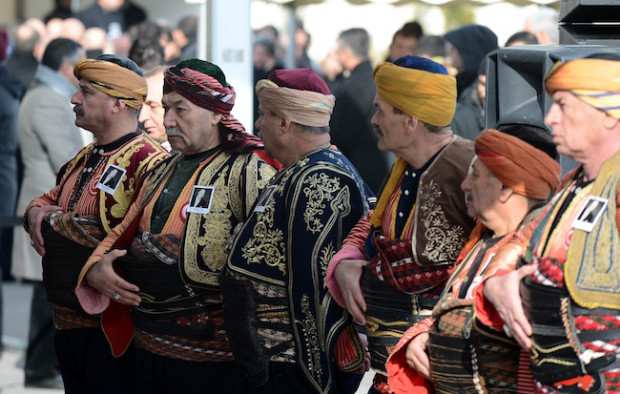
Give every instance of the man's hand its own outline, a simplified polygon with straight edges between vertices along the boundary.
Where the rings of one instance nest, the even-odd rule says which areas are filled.
[[[528,264],[508,274],[487,279],[484,285],[484,295],[494,306],[508,329],[505,328],[506,333],[514,338],[524,350],[529,350],[532,344],[530,337],[532,334],[532,328],[524,313],[519,290],[519,282],[525,277],[534,273],[537,268],[537,264]]]
[[[362,366],[356,371],[353,373],[359,374],[363,374],[368,371],[370,370],[371,364],[371,357],[368,348],[369,344],[368,342],[367,335],[362,333],[358,332],[364,351],[364,362]]]
[[[29,235],[31,240],[31,244],[40,256],[44,256],[45,254],[44,242],[41,230],[41,223],[44,217],[51,212],[62,211],[62,207],[54,205],[47,205],[49,206],[35,207],[31,208],[28,212],[27,221]]]
[[[126,255],[127,250],[112,250],[90,268],[85,277],[88,284],[100,292],[122,304],[137,306],[141,303],[141,298],[137,293],[140,289],[136,286],[126,281],[115,272],[113,268],[113,262],[119,257]]]
[[[360,285],[360,280],[362,273],[362,268],[369,263],[363,260],[344,259],[338,263],[334,271],[334,274],[346,303],[347,309],[358,323],[363,324],[366,322],[364,314],[366,309],[366,305]]]
[[[426,332],[422,332],[408,343],[405,356],[408,365],[416,370],[421,376],[430,381],[432,381],[430,362],[426,349],[429,341],[429,334]]]

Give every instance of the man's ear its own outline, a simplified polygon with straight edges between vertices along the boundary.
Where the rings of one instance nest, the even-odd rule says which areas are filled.
[[[405,124],[406,128],[405,129],[407,134],[410,134],[418,126],[419,120],[411,115],[405,114],[404,117]]]
[[[501,203],[505,203],[511,197],[514,192],[513,189],[509,188],[510,187],[503,186],[499,196],[498,198]]]
[[[224,115],[221,113],[211,111],[211,122],[212,126],[214,126],[218,124],[222,119]]]
[[[290,119],[284,118],[279,117],[278,120],[278,128],[279,132],[283,133],[287,133],[290,129],[292,121]]]
[[[118,113],[125,109],[125,108],[127,104],[123,101],[117,98],[112,98],[113,102],[112,107],[112,112],[114,113]]]
[[[604,126],[609,130],[616,128],[620,120],[606,113],[605,112],[603,123],[604,121]]]

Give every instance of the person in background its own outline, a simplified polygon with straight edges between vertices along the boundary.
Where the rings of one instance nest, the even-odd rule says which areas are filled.
[[[476,81],[480,64],[486,57],[488,53],[498,49],[497,36],[488,27],[480,25],[468,25],[445,33],[444,38],[449,44],[448,56],[452,67],[456,68],[458,72],[456,76],[457,81],[458,97],[460,98],[464,91]]]
[[[84,34],[83,43],[87,58],[94,58],[106,52],[107,42],[107,38],[106,34],[104,30],[98,27],[92,27],[87,29]]]
[[[526,18],[524,29],[524,31],[529,32],[535,35],[539,44],[544,45],[557,44],[559,40],[559,31],[558,12],[552,8],[546,7],[539,7],[536,12]]]
[[[418,42],[416,55],[423,57],[428,58],[436,62],[445,66],[445,59],[447,55],[447,44],[442,36],[432,35],[428,35],[420,38]]]
[[[165,110],[162,104],[165,66],[153,67],[145,73],[145,77],[149,91],[139,114],[138,121],[142,123],[142,127],[149,135],[153,139],[161,144],[167,151],[171,152],[171,146],[166,134],[164,123],[164,118]]]
[[[254,84],[256,84],[259,80],[266,79],[273,71],[283,69],[285,66],[276,59],[275,48],[273,42],[266,37],[261,36],[257,36],[253,44],[253,76]],[[258,98],[254,90],[253,98],[254,118],[254,128],[253,133],[256,134],[255,123],[259,116],[258,108],[259,104]]]
[[[371,119],[375,111],[373,100],[376,92],[376,88],[372,75],[372,66],[369,59],[370,37],[365,29],[359,28],[352,28],[339,33],[337,55],[344,72],[349,74],[341,82],[334,92],[336,102],[330,122],[331,141],[351,162],[374,193],[378,192],[389,170],[389,155],[377,148],[377,137],[371,123]]]
[[[22,83],[12,76],[8,67],[4,64],[9,44],[9,37],[5,29],[0,29],[0,103],[0,151],[0,188],[3,194],[3,203],[0,209],[0,217],[4,223],[0,224],[0,285],[2,281],[2,275],[9,275],[3,270],[10,270],[13,227],[12,219],[14,215],[18,191],[18,131],[17,127],[19,104],[22,93]],[[1,284],[0,287],[0,338],[2,334],[2,309]],[[0,353],[3,347],[0,343]]]
[[[15,43],[13,50],[10,56],[6,61],[6,65],[11,75],[20,81],[22,85],[22,91],[25,92],[29,87],[34,78],[39,62],[37,55],[42,53],[41,49],[43,46],[42,38],[30,24],[23,23],[17,28]]]
[[[477,80],[470,86],[466,89],[458,100],[455,115],[452,122],[452,128],[454,133],[466,139],[474,140],[484,128],[485,122],[485,112],[487,60],[485,57],[479,65]]]
[[[197,43],[198,17],[195,15],[189,15],[182,18],[178,23],[177,28],[172,31],[173,38],[180,48],[181,54],[181,60],[191,59],[197,57]]]
[[[418,53],[417,49],[420,38],[423,37],[423,30],[421,25],[416,21],[412,21],[404,24],[399,30],[394,33],[389,49],[388,57],[385,60],[389,62],[393,62],[404,56],[411,55],[417,55]]]
[[[508,38],[504,46],[507,47],[525,45],[535,45],[539,44],[537,37],[532,33],[524,31],[519,32],[515,33]]]
[[[51,20],[56,18],[61,19],[65,19],[70,18],[74,16],[71,5],[72,0],[54,0],[55,8],[51,11],[44,17],[44,21],[46,24]]]
[[[105,30],[109,40],[116,40],[132,26],[141,22],[147,19],[147,15],[141,7],[136,5],[130,0],[96,0],[96,2],[82,11],[77,16],[83,23],[87,29],[93,27],[99,27]]]
[[[83,23],[79,19],[72,17],[63,20],[59,34],[59,38],[65,38],[70,39],[82,45],[84,40],[85,28]]]

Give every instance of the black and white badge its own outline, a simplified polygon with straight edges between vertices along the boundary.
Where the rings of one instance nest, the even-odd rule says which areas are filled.
[[[96,186],[97,188],[102,190],[107,193],[113,195],[121,182],[126,172],[126,170],[117,166],[110,164],[104,171],[100,178]]]
[[[592,231],[595,224],[600,218],[608,203],[607,199],[594,196],[589,196],[585,204],[578,214],[572,225],[575,228],[588,232]]]
[[[189,207],[187,208],[187,212],[194,213],[205,214],[209,213],[215,188],[206,186],[194,186],[191,194]]]
[[[276,185],[272,185],[265,188],[265,189],[259,198],[254,209],[255,212],[264,212],[266,207],[275,191],[276,187]]]

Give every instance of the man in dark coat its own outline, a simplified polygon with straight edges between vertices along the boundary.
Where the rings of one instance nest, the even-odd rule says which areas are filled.
[[[366,30],[359,28],[353,28],[340,33],[338,40],[339,47],[337,52],[338,58],[345,72],[349,72],[349,77],[345,78],[334,93],[336,102],[330,123],[331,141],[352,163],[356,167],[363,179],[376,195],[389,169],[388,156],[377,148],[377,139],[370,121],[375,111],[373,102],[376,92],[376,88],[372,75],[372,68],[369,58],[369,45],[370,39]]]
[[[4,64],[0,63],[0,108],[0,187],[3,197],[3,203],[0,209],[0,219],[13,217],[17,196],[17,116],[22,89],[20,82],[12,77],[8,69]],[[6,258],[10,264],[12,237],[12,227],[4,227],[0,222],[0,249],[1,263],[5,263]],[[0,62],[4,60],[8,43],[6,31],[0,29]],[[0,338],[2,335],[2,299],[0,290]],[[2,264],[0,268],[0,278],[2,269]],[[0,343],[0,352],[2,347]]]

